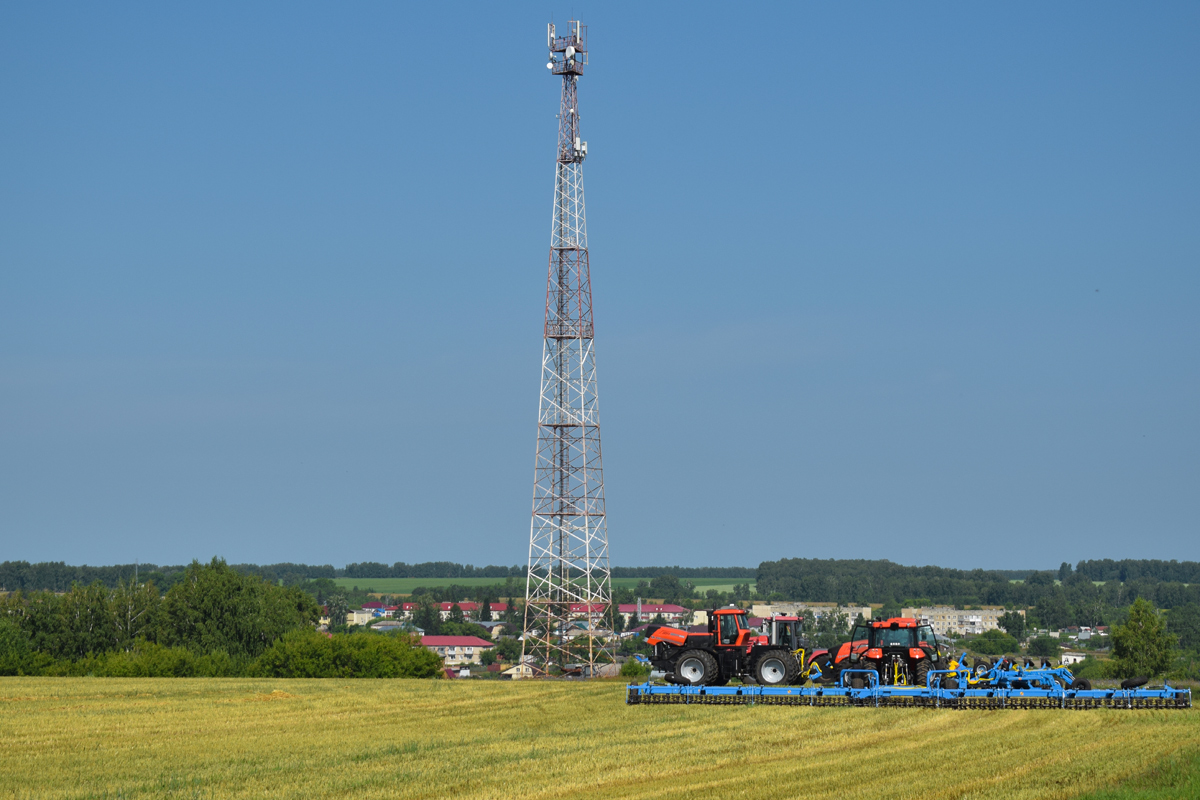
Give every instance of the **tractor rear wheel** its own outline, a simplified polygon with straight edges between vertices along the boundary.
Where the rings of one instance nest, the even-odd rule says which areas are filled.
[[[692,649],[681,654],[675,665],[674,674],[677,683],[685,685],[709,685],[718,679],[718,672],[716,660],[710,653],[702,650]]]
[[[757,684],[765,686],[773,686],[790,684],[795,678],[799,670],[799,666],[795,657],[791,652],[783,649],[765,650],[757,657],[751,668],[751,673]]]

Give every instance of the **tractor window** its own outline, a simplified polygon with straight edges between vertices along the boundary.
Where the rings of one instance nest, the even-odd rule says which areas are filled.
[[[735,614],[723,614],[719,616],[719,636],[722,644],[735,644],[738,638],[739,628],[738,622],[741,615]]]
[[[876,647],[911,647],[913,639],[913,629],[909,628],[881,628],[877,630]]]
[[[856,626],[853,630],[851,637],[852,646],[854,650],[858,650],[865,649],[867,645],[869,637],[869,629],[865,626]]]
[[[939,656],[935,633],[930,626],[922,626],[917,628],[917,646],[927,649],[934,654],[934,660],[938,660]]]
[[[778,640],[777,644],[787,648],[793,650],[799,647],[798,640],[795,630],[796,623],[789,621],[777,623],[778,627]]]

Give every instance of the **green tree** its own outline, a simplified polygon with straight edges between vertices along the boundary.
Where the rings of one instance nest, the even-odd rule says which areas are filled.
[[[483,649],[480,655],[480,663],[485,667],[494,664],[497,660],[497,653],[495,652],[496,648],[495,647]]]
[[[520,658],[521,652],[521,642],[514,638],[504,637],[498,640],[494,649],[498,657],[505,663],[514,663]]]
[[[109,602],[109,590],[98,580],[86,586],[75,585],[59,600],[60,636],[57,656],[78,659],[91,654],[106,652],[115,647],[117,642],[117,624]]]
[[[1174,607],[1168,612],[1167,629],[1178,637],[1179,646],[1186,650],[1190,650],[1200,648],[1200,604],[1191,603]]]
[[[666,574],[654,578],[650,581],[649,590],[652,596],[662,598],[665,603],[676,603],[682,599],[692,597],[692,590],[680,582],[676,575]]]
[[[170,646],[182,646],[199,653],[225,652],[234,657],[256,657],[287,631],[297,627],[315,625],[319,611],[312,596],[293,587],[282,587],[266,582],[254,575],[244,575],[232,569],[221,559],[215,558],[206,566],[194,561],[187,569],[185,577],[168,591],[163,602],[158,642]]]
[[[885,619],[900,617],[902,612],[900,604],[892,600],[888,600],[881,608],[878,615]]]
[[[1150,602],[1140,597],[1131,605],[1127,623],[1112,630],[1114,675],[1123,678],[1142,676],[1154,677],[1163,673],[1170,667],[1174,654],[1176,635],[1167,633],[1164,621]]]
[[[1054,587],[1044,594],[1037,604],[1037,611],[1038,617],[1049,630],[1058,630],[1066,626],[1070,620],[1070,613],[1065,593],[1061,587]]]
[[[448,621],[452,623],[462,623],[464,620],[464,615],[460,606],[456,602],[451,605],[449,612]]]
[[[1000,655],[1018,652],[1019,644],[1015,638],[1001,631],[993,629],[985,632],[978,637],[968,642],[970,649],[986,655]]]
[[[490,604],[488,598],[485,597],[480,604],[477,614],[477,619],[482,622],[486,622],[491,621],[492,617],[491,605]]]
[[[0,676],[7,676],[27,674],[32,666],[32,650],[27,632],[22,629],[15,619],[7,618],[0,618]]]
[[[421,629],[428,635],[438,635],[441,623],[440,610],[429,595],[420,595],[417,599],[417,605],[413,613],[413,622],[415,626]]]
[[[345,596],[341,594],[333,594],[327,596],[325,605],[328,611],[329,625],[332,628],[339,628],[345,626],[349,611],[349,605]]]
[[[137,584],[131,579],[119,581],[111,596],[110,601],[114,624],[114,646],[119,650],[130,651],[139,639],[152,637],[157,627],[157,616],[160,610],[162,598],[152,582]]]
[[[1014,611],[1009,611],[999,617],[998,621],[999,627],[1012,637],[1019,641],[1025,638],[1026,621],[1024,615]]]
[[[1029,641],[1027,650],[1029,654],[1042,657],[1058,657],[1061,651],[1058,639],[1047,636],[1037,637]]]

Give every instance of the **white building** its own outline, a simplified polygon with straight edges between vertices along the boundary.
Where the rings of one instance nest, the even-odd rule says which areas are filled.
[[[989,630],[1000,629],[999,618],[1009,612],[1002,607],[994,606],[969,610],[945,606],[902,608],[902,616],[915,618],[922,624],[930,624],[936,634],[945,635],[952,631],[960,635],[977,635]],[[1023,616],[1025,611],[1016,611]]]

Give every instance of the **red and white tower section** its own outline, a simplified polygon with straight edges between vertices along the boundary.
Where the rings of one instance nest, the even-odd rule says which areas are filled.
[[[549,70],[562,79],[557,148],[555,189],[546,298],[541,384],[526,598],[524,653],[546,664],[580,663],[590,675],[599,665],[612,661],[611,652],[604,649],[605,621],[611,602],[611,578],[606,524],[593,318],[582,169],[588,145],[581,139],[578,84],[587,63],[586,26],[572,20],[565,35],[557,35],[553,24],[548,26]]]

